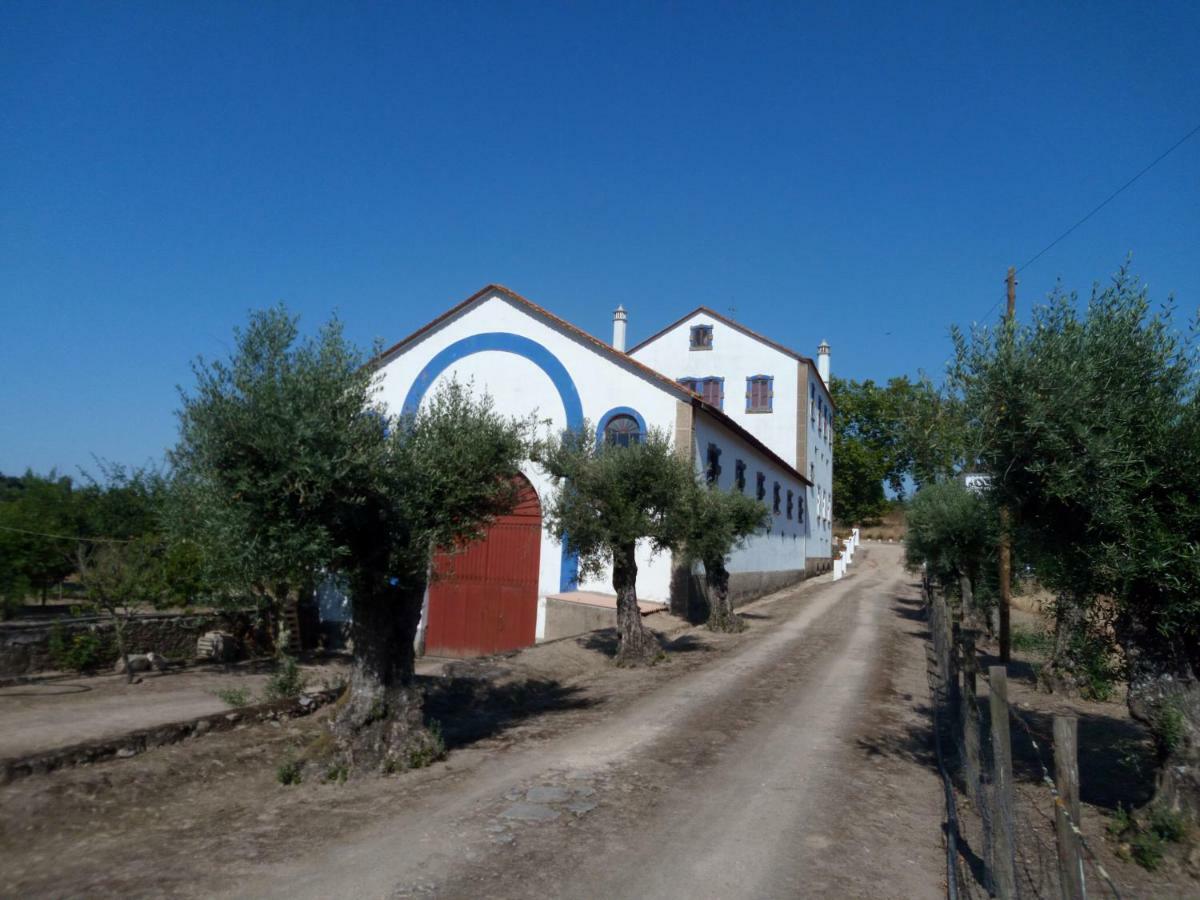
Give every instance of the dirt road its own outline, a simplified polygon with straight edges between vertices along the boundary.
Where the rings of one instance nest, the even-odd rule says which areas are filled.
[[[21,779],[0,788],[0,897],[268,897],[621,898],[936,897],[942,895],[941,790],[931,763],[920,602],[894,546],[872,545],[860,554],[846,580],[812,580],[743,609],[750,630],[734,636],[671,624],[665,661],[647,670],[614,669],[604,633],[533,647],[514,656],[456,665],[426,680],[429,712],[442,722],[451,753],[445,762],[394,777],[282,786],[275,768],[322,734],[322,714],[287,722],[246,724],[135,756]]]
[[[703,898],[820,896],[917,898],[942,896],[939,786],[922,757],[925,724],[912,708],[924,704],[923,650],[916,638],[915,593],[900,566],[898,548],[876,546],[863,555],[850,578],[757,607],[750,615],[771,617],[773,626],[724,657],[557,738],[480,761],[364,832],[332,837],[325,849],[301,859],[282,859],[229,890],[232,895],[290,897],[624,897]]]

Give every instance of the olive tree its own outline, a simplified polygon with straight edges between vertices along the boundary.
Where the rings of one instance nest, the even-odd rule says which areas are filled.
[[[182,397],[180,440],[172,455],[181,494],[191,512],[178,523],[213,561],[210,569],[229,586],[268,595],[278,603],[295,597],[321,573],[341,576],[351,588],[354,656],[348,696],[330,723],[341,762],[355,770],[394,771],[428,755],[434,740],[423,721],[421,696],[414,686],[414,640],[434,551],[477,538],[495,517],[511,508],[517,494],[513,481],[526,454],[526,424],[498,416],[489,400],[452,381],[431,394],[416,415],[392,416],[377,400],[379,377],[373,365],[346,340],[336,319],[313,338],[301,339],[296,320],[281,307],[253,314],[247,327],[236,332],[235,348],[228,361],[197,362],[195,391]]]
[[[709,609],[708,628],[713,631],[734,632],[744,629],[744,623],[734,613],[729,593],[730,576],[726,564],[733,550],[744,544],[746,538],[768,526],[772,517],[765,504],[738,492],[727,492],[694,479],[689,498],[688,528],[682,551],[683,558],[690,563],[698,562],[703,565]]]
[[[1112,634],[1123,653],[1131,715],[1152,727],[1162,753],[1159,798],[1195,817],[1200,816],[1200,526],[1200,443],[1197,422],[1197,361],[1195,340],[1177,330],[1170,306],[1153,311],[1145,288],[1123,268],[1108,288],[1095,290],[1082,312],[1074,296],[1057,290],[1026,327],[1012,323],[958,337],[953,378],[980,431],[981,462],[992,474],[996,495],[1013,510],[1021,547],[1043,583],[1057,594],[1055,668],[1064,676],[1077,666],[1079,652],[1092,652]]]
[[[924,485],[908,504],[905,539],[906,563],[911,567],[924,566],[930,579],[949,592],[961,596],[963,619],[977,625],[983,613],[981,587],[994,559],[994,511],[987,501],[969,490],[958,481],[944,481]]]
[[[542,444],[538,458],[556,483],[556,489],[545,509],[544,518],[552,533],[578,555],[580,574],[596,576],[611,564],[613,588],[617,596],[618,664],[636,665],[651,660],[658,650],[657,642],[642,624],[636,595],[637,543],[646,541],[654,552],[678,550],[687,537],[694,475],[690,459],[678,456],[665,433],[653,429],[640,440],[627,446],[597,441],[594,430],[586,424],[583,428],[568,431]]]

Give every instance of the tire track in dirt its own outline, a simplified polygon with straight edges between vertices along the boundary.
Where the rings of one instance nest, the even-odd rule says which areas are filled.
[[[786,598],[767,608],[780,620],[774,628],[715,664],[688,674],[600,720],[540,746],[516,749],[477,768],[464,782],[403,812],[381,829],[302,862],[274,865],[268,879],[240,883],[235,894],[260,896],[530,896],[783,896],[810,892],[823,858],[839,839],[837,785],[865,763],[853,743],[870,696],[880,695],[880,671],[895,634],[887,601],[899,587],[898,567],[865,564],[857,576],[812,592],[789,610]],[[934,833],[913,837],[933,844],[938,839]]]

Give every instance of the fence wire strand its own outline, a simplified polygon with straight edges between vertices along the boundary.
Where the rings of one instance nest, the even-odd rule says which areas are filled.
[[[948,895],[953,897],[969,891],[970,880],[960,873],[960,852],[964,839],[951,770],[942,753],[942,729],[947,723],[950,729],[950,745],[957,759],[957,773],[977,802],[968,801],[978,815],[982,833],[982,888],[994,896],[996,860],[991,858],[993,828],[997,827],[992,808],[995,798],[990,773],[994,768],[990,741],[979,738],[978,776],[969,775],[962,718],[970,714],[983,725],[976,699],[959,694],[957,661],[963,649],[952,636],[945,599],[935,596],[933,586],[926,580],[923,585],[930,633],[927,674],[932,698],[934,736],[939,770],[947,796],[947,863]],[[1041,773],[1040,783],[1049,790],[1054,809],[1060,811],[1082,850],[1082,861],[1096,874],[1114,898],[1121,900],[1121,892],[1083,833],[1058,788],[1044,755],[1049,751],[1020,710],[1010,703],[1008,711],[1028,740]],[[1022,879],[1035,894],[1059,894],[1059,873],[1056,841],[1046,842],[1036,827],[1015,828],[1012,865],[1020,867]],[[1020,788],[1023,805],[1032,808],[1050,827],[1057,827],[1053,815],[1047,816],[1042,810],[1037,791]],[[973,664],[972,669],[991,688],[987,672]]]

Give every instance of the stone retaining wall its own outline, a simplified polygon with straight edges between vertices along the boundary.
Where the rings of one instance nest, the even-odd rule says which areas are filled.
[[[49,751],[0,760],[0,786],[19,778],[52,772],[61,768],[135,756],[148,750],[207,733],[233,729],[249,723],[303,717],[338,698],[343,688],[334,688],[320,691],[307,692],[297,697],[258,705],[136,731],[124,735],[87,742]]]
[[[100,635],[104,644],[101,666],[108,667],[115,663],[117,654],[112,622],[101,619],[78,619],[43,623],[0,623],[0,678],[10,677],[59,669],[50,652],[50,638],[54,627],[61,627],[67,639],[76,634],[90,632]],[[225,630],[240,636],[247,633],[252,624],[249,613],[235,612],[231,613],[179,614],[141,614],[129,624],[126,631],[129,653],[156,652],[170,659],[191,659],[195,657],[197,639],[208,630]]]

